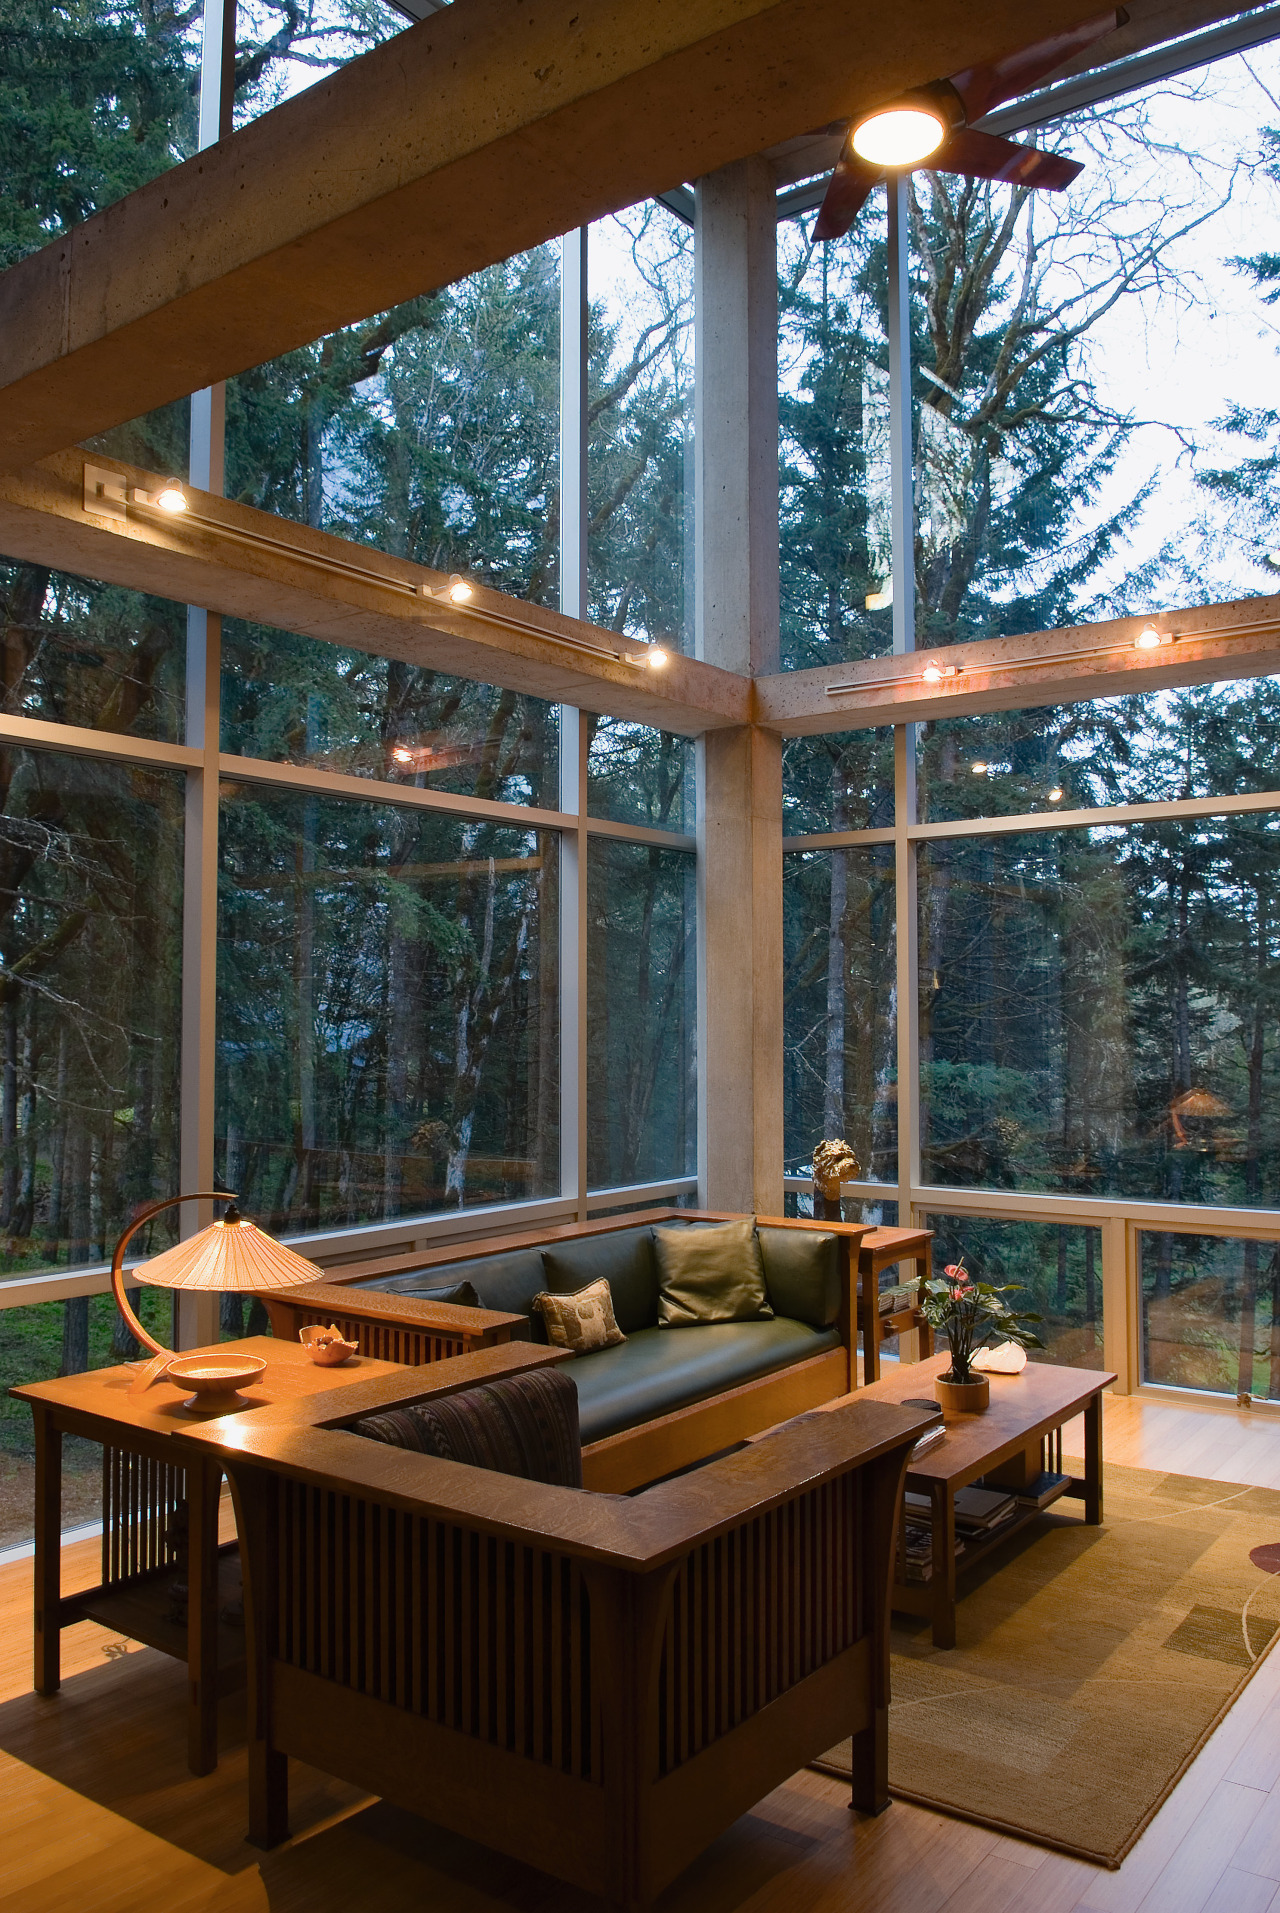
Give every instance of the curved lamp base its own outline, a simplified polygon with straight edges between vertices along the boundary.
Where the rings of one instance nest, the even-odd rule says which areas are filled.
[[[145,1392],[166,1370],[174,1355],[147,1330],[128,1301],[123,1280],[123,1261],[127,1245],[137,1231],[158,1214],[168,1208],[186,1201],[201,1200],[234,1200],[230,1191],[186,1193],[151,1204],[141,1212],[119,1238],[114,1252],[111,1273],[112,1290],[119,1312],[137,1342],[153,1351],[153,1359],[140,1370],[130,1388],[130,1394]]]

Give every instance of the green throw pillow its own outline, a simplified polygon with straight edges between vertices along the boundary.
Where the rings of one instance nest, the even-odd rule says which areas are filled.
[[[658,1322],[660,1328],[772,1317],[754,1219],[703,1227],[655,1227],[653,1234],[659,1277]]]

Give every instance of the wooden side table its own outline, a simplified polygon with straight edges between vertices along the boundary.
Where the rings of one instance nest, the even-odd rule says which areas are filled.
[[[87,1618],[180,1659],[189,1667],[188,1760],[192,1773],[207,1774],[217,1765],[217,1702],[245,1680],[244,1629],[220,1624],[220,1610],[237,1593],[237,1544],[218,1545],[218,1517],[222,1472],[216,1461],[195,1464],[177,1453],[170,1436],[209,1419],[183,1407],[189,1391],[164,1381],[138,1396],[129,1392],[137,1369],[124,1365],[10,1389],[32,1407],[35,1433],[34,1635],[36,1692],[52,1696],[60,1686],[60,1630]],[[99,1443],[103,1450],[102,1580],[98,1587],[66,1598],[61,1591],[62,1441],[70,1433]],[[398,1365],[358,1355],[339,1368],[315,1366],[300,1344],[253,1337],[219,1344],[216,1353],[238,1352],[262,1357],[268,1364],[259,1381],[240,1392],[245,1408],[327,1391],[395,1371]],[[175,1603],[174,1590],[186,1573],[186,1617]]]
[[[920,1333],[919,1357],[924,1360],[933,1353],[933,1331],[915,1306],[885,1316],[879,1312],[879,1277],[882,1270],[904,1261],[914,1262],[916,1275],[922,1282],[930,1278],[932,1231],[878,1227],[865,1234],[859,1248],[859,1309],[863,1348],[863,1378],[868,1384],[877,1380],[880,1373],[879,1344],[890,1334]]]

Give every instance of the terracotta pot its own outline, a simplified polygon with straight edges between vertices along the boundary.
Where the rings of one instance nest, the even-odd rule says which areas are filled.
[[[942,1409],[954,1413],[980,1413],[988,1407],[990,1398],[990,1380],[984,1375],[975,1378],[966,1383],[954,1383],[939,1377],[935,1379],[934,1387],[936,1397]]]

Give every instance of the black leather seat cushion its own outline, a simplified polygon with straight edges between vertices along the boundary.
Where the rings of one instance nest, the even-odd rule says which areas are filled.
[[[841,1345],[836,1329],[815,1329],[791,1318],[777,1317],[771,1320],[636,1330],[624,1343],[574,1358],[567,1371],[577,1385],[582,1442],[587,1444],[696,1403]]]

